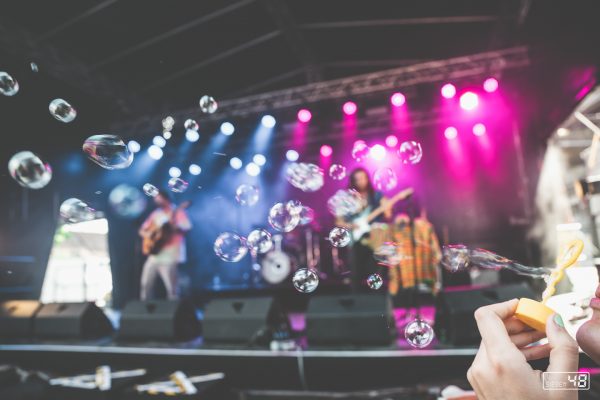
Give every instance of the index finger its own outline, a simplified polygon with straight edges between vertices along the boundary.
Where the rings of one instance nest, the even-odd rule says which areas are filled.
[[[477,324],[479,330],[488,355],[494,357],[494,356],[505,355],[507,351],[518,351],[510,339],[505,325],[504,320],[514,315],[518,302],[517,298],[512,300],[481,307],[476,310],[474,314]]]

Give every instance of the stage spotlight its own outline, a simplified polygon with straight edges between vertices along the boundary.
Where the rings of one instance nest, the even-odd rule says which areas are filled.
[[[234,157],[230,159],[230,165],[233,169],[238,170],[242,168],[243,164],[241,159],[237,157]]]
[[[262,117],[261,122],[262,125],[268,128],[273,128],[276,124],[276,120],[273,116],[269,115],[266,115]]]
[[[265,165],[266,161],[266,157],[264,155],[260,154],[256,154],[253,158],[253,162],[259,166],[261,166]]]
[[[191,142],[195,142],[198,141],[200,136],[198,132],[197,131],[192,129],[188,129],[186,132],[186,139]]]
[[[220,132],[225,135],[228,136],[232,135],[235,131],[234,125],[232,123],[228,122],[223,122],[220,127]]]
[[[380,161],[384,159],[386,155],[386,149],[381,145],[379,144],[375,144],[369,151],[369,156],[375,160]]]
[[[135,153],[139,152],[141,148],[140,144],[136,141],[134,140],[130,140],[127,145],[130,152]]]
[[[295,150],[291,149],[286,152],[286,159],[291,162],[294,162],[298,160],[299,158],[299,153]]]
[[[398,107],[404,105],[406,100],[404,95],[398,91],[391,96],[391,102],[393,106]]]
[[[166,143],[166,141],[164,137],[160,136],[155,136],[153,139],[153,144],[159,147],[165,147]]]
[[[163,150],[159,147],[155,145],[151,145],[148,149],[148,153],[150,157],[156,160],[158,160],[162,158],[163,154]]]
[[[297,119],[301,122],[306,123],[310,121],[312,117],[312,113],[307,109],[302,109],[298,111],[297,115]]]
[[[486,128],[484,124],[482,123],[478,123],[473,126],[473,134],[477,136],[481,136],[485,134],[486,132]]]
[[[321,156],[326,157],[330,157],[332,154],[333,150],[331,146],[327,145],[322,145],[320,149],[320,152]]]
[[[570,131],[567,129],[562,127],[557,129],[557,135],[560,137],[565,137],[569,135]]]
[[[196,164],[191,164],[188,169],[190,174],[194,175],[198,175],[200,174],[202,170],[200,166]]]
[[[247,174],[254,177],[259,175],[261,171],[260,167],[256,164],[252,162],[248,164],[247,164],[245,168]]]
[[[457,137],[458,133],[457,129],[455,127],[449,126],[451,127],[447,127],[444,132],[444,136],[449,140],[455,139]]]
[[[356,103],[352,102],[353,101],[349,101],[343,104],[343,110],[344,114],[349,115],[354,115],[357,111],[357,107]]]
[[[163,134],[164,139],[168,139],[167,140],[171,138],[172,137],[172,133],[169,131],[164,131]]]
[[[474,109],[478,106],[479,102],[477,94],[469,91],[464,93],[460,96],[459,104],[460,102],[460,107],[465,110],[470,111]]]
[[[453,98],[456,94],[456,89],[454,85],[449,83],[447,83],[442,86],[441,90],[441,94],[444,98],[448,99]]]
[[[393,148],[397,146],[398,142],[398,138],[394,135],[390,135],[386,137],[385,142],[388,147]]]
[[[494,92],[498,89],[499,85],[499,84],[496,78],[490,77],[484,81],[483,86],[484,90],[489,93],[493,93]]]
[[[173,178],[177,178],[181,176],[181,171],[179,168],[175,167],[171,167],[169,170],[169,176]]]

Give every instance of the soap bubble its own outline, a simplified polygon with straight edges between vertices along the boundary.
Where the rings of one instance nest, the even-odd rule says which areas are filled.
[[[288,200],[290,201],[286,202],[286,207],[291,211],[289,212],[294,212],[298,214],[302,211],[303,204],[298,200]]]
[[[352,150],[352,158],[358,162],[360,162],[368,157],[370,150],[370,149],[364,141],[360,140],[359,140],[355,142],[354,142]]]
[[[345,189],[343,190],[338,190],[333,196],[328,199],[327,204],[328,209],[335,217],[347,217],[359,213],[365,206],[365,201],[361,195],[355,189]]]
[[[67,102],[63,99],[57,98],[52,101],[49,105],[49,110],[52,116],[56,119],[62,122],[67,123],[72,121],[76,118],[77,114],[76,110]]]
[[[39,71],[39,67],[38,66],[35,62],[31,62],[30,65],[30,69],[31,67],[32,72],[37,73]]]
[[[417,164],[421,159],[423,154],[421,145],[417,142],[413,141],[406,141],[401,144],[398,151],[398,155],[401,161],[405,164]]]
[[[172,178],[168,180],[168,186],[172,192],[178,193],[182,193],[186,191],[189,185],[188,182],[182,179],[175,177]]]
[[[236,200],[240,205],[245,206],[253,206],[258,202],[259,198],[259,190],[256,186],[245,184],[241,184],[236,190]]]
[[[287,204],[281,203],[277,203],[270,209],[268,219],[270,225],[275,229],[282,232],[289,232],[293,230],[299,224],[300,218],[298,210],[294,207]]]
[[[200,98],[199,103],[200,108],[202,112],[211,114],[217,111],[218,105],[216,101],[213,97],[206,95],[205,95]]]
[[[86,203],[79,199],[75,198],[69,198],[62,203],[60,207],[60,214],[63,220],[68,223],[77,223],[86,221],[90,221],[95,219],[96,214],[95,210],[87,205]]]
[[[348,229],[341,227],[334,227],[330,232],[328,236],[329,242],[335,247],[346,247],[350,243],[352,238]]]
[[[222,260],[228,262],[238,262],[246,255],[248,250],[245,239],[237,234],[232,232],[222,232],[217,238],[214,243],[214,247],[213,248],[216,255]]]
[[[158,188],[153,185],[149,183],[147,183],[143,185],[143,191],[147,196],[152,197],[156,197],[159,193],[159,192]]]
[[[306,163],[291,163],[286,170],[286,178],[291,185],[305,192],[314,192],[320,189],[324,184],[324,171],[314,164]]]
[[[377,247],[374,251],[373,256],[378,263],[378,264],[390,267],[393,266],[398,265],[404,257],[398,253],[398,247],[396,243],[392,242],[384,242],[383,244]]]
[[[455,245],[449,245],[443,246],[442,251],[442,256],[441,263],[444,268],[449,271],[453,273],[466,270],[470,264],[469,250],[466,246],[461,244]]]
[[[397,186],[398,180],[395,172],[390,168],[382,168],[377,170],[376,170],[373,176],[373,181],[374,185],[378,190],[385,191],[389,191],[393,189]]]
[[[198,131],[199,127],[198,123],[195,120],[191,119],[187,119],[184,124],[185,129],[187,130]]]
[[[329,175],[332,179],[337,180],[341,180],[345,178],[346,176],[346,169],[347,168],[342,165],[338,164],[332,164],[329,170]]]
[[[49,164],[45,163],[36,155],[29,151],[22,151],[12,156],[8,164],[8,170],[13,179],[21,186],[31,189],[40,189],[46,186],[50,181],[52,177],[52,170]]]
[[[314,220],[315,214],[313,209],[307,206],[302,205],[299,215],[300,219],[299,224],[303,226],[309,224]]]
[[[310,293],[317,289],[319,283],[319,279],[317,274],[314,270],[307,268],[301,268],[296,271],[293,276],[292,281],[293,284],[296,289],[297,290],[302,293]]]
[[[146,207],[147,203],[146,197],[144,195],[140,190],[127,184],[120,184],[111,191],[108,198],[109,203],[117,215],[126,218],[137,218],[143,213]]]
[[[133,161],[133,154],[128,147],[120,137],[115,135],[93,135],[86,139],[83,145],[83,151],[87,154],[88,158],[103,168],[111,170],[116,169],[123,169],[129,167]]]
[[[162,121],[163,130],[164,132],[169,131],[169,132],[173,129],[175,121],[171,116],[165,117]]]
[[[247,247],[256,254],[263,254],[269,251],[273,247],[273,243],[271,235],[269,232],[263,229],[256,229],[249,233],[246,240]]]
[[[371,289],[376,290],[380,289],[383,284],[383,279],[380,274],[376,273],[372,273],[374,274],[370,274],[367,278],[367,284]]]
[[[6,72],[0,71],[0,93],[6,96],[12,96],[18,93],[19,89],[19,85],[17,81],[8,74]]]
[[[429,345],[432,341],[434,337],[434,331],[432,327],[425,321],[418,319],[416,319],[406,325],[405,330],[405,337],[408,343],[412,346],[416,348],[423,348]]]

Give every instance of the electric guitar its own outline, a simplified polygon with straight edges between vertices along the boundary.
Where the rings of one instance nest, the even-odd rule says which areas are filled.
[[[149,234],[143,238],[142,245],[142,252],[145,256],[158,253],[171,238],[175,232],[172,225],[172,221],[180,210],[183,210],[187,208],[191,205],[191,201],[185,201],[178,206],[173,210],[169,221],[161,225],[153,225]]]
[[[415,191],[411,188],[407,188],[393,196],[392,198],[387,201],[385,205],[381,205],[373,210],[369,207],[366,208],[353,219],[352,223],[354,227],[352,231],[352,237],[355,242],[359,241],[365,234],[371,231],[371,222],[384,212],[388,208],[392,207],[394,204],[411,196]]]

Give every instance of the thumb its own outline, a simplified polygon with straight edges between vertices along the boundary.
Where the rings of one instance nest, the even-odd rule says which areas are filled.
[[[546,332],[550,348],[550,361],[547,372],[570,372],[578,370],[579,353],[579,349],[577,344],[564,327],[564,322],[559,314],[553,314],[546,322]]]

